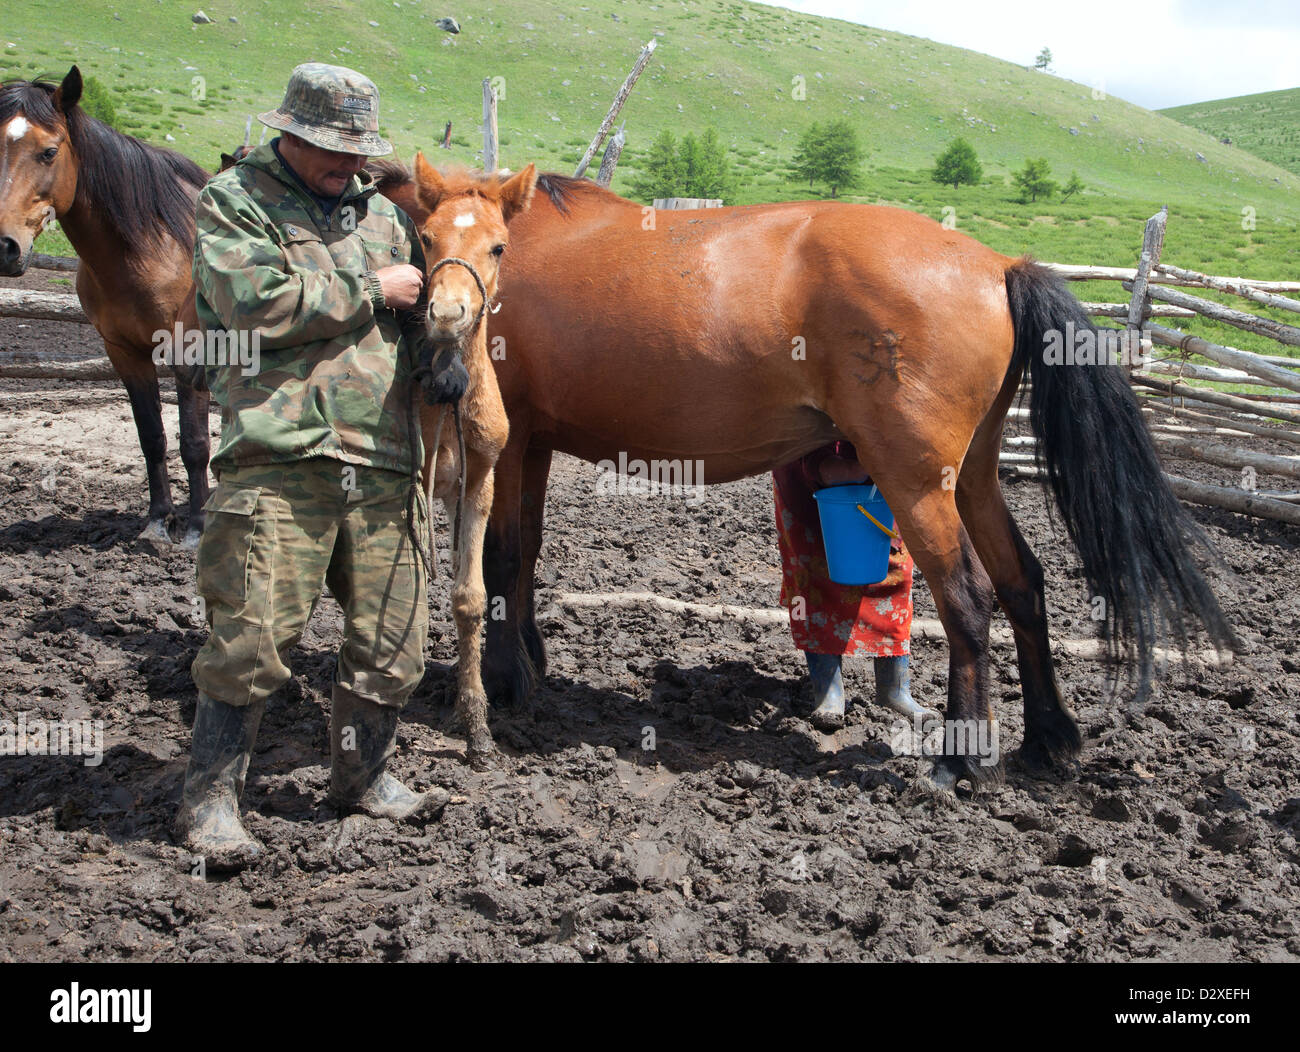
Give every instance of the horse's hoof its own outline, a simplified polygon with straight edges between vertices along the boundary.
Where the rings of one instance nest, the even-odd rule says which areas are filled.
[[[906,793],[906,802],[913,805],[927,803],[951,810],[959,805],[956,791],[957,777],[951,770],[938,764],[933,764],[929,772],[921,772]]]
[[[195,550],[198,548],[201,536],[201,530],[191,528],[185,534],[181,543],[181,548],[189,550]]]
[[[150,521],[138,536],[138,540],[161,546],[169,546],[173,543],[164,518]]]

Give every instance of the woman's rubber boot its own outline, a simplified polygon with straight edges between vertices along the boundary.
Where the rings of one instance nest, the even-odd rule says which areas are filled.
[[[332,691],[330,801],[345,810],[398,821],[418,817],[437,817],[449,801],[449,794],[439,787],[422,794],[413,792],[385,769],[395,752],[399,709],[367,700],[336,683]]]
[[[814,698],[818,705],[808,718],[819,730],[832,731],[844,726],[845,703],[841,672],[841,656],[836,654],[825,654],[805,652],[810,674]]]
[[[909,719],[923,715],[938,716],[937,712],[926,708],[915,701],[911,695],[909,657],[905,655],[896,657],[878,657],[874,659],[877,703]]]
[[[256,735],[264,709],[264,701],[235,707],[198,693],[190,756],[180,807],[175,826],[185,848],[202,859],[203,867],[220,872],[245,868],[262,850],[262,845],[247,832],[239,818],[239,804]]]

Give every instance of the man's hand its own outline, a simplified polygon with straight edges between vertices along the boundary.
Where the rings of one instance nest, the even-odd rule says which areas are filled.
[[[424,275],[415,267],[409,264],[399,264],[380,269],[375,272],[382,289],[386,306],[395,309],[406,309],[415,305],[419,298],[424,284]]]

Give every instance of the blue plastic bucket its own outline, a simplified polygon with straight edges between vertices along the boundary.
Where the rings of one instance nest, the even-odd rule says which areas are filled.
[[[857,586],[880,583],[887,575],[892,531],[895,518],[875,485],[850,485],[825,488],[812,494],[817,501],[830,578],[836,583]]]

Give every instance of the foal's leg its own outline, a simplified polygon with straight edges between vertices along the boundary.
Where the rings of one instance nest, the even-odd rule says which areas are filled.
[[[484,534],[493,499],[492,462],[479,453],[467,448],[465,507],[461,511],[460,534],[457,543],[457,563],[452,591],[452,607],[458,635],[458,694],[455,712],[467,735],[467,759],[475,766],[485,766],[496,751],[486,719],[488,703],[481,676],[482,629],[486,603],[483,569]],[[444,498],[454,522],[455,497]]]
[[[505,619],[490,618],[487,623],[486,672],[493,703],[519,707],[529,704],[535,683],[535,671],[522,643],[520,624],[519,578],[522,564],[521,533],[523,460],[528,439],[522,428],[512,427],[508,441],[496,463],[492,510],[484,544],[484,568],[486,587],[494,607],[499,599],[504,600]]]
[[[165,543],[171,543],[169,527],[175,522],[166,460],[167,444],[162,419],[160,393],[155,366],[150,351],[105,342],[106,351],[128,394],[142,451],[145,457],[150,499],[147,525],[140,535],[141,539]]]
[[[977,433],[958,480],[957,501],[961,516],[1012,626],[1016,642],[1025,720],[1024,740],[1020,752],[1021,760],[1030,768],[1047,769],[1059,763],[1071,763],[1081,751],[1081,738],[1075,719],[1060,695],[1050,650],[1042,567],[1025,541],[1005,503],[997,477],[997,464],[1005,412],[1011,393],[996,406]]]
[[[546,673],[547,659],[544,639],[537,625],[534,592],[536,566],[543,538],[545,498],[552,457],[552,450],[534,445],[525,453],[521,509],[521,561],[517,591],[520,633],[523,646],[532,665],[536,677],[540,679]]]
[[[187,471],[189,483],[189,520],[182,546],[189,548],[197,547],[203,526],[204,513],[203,508],[208,496],[208,466],[210,454],[209,421],[209,391],[197,389],[178,373],[176,379],[180,420],[180,446],[182,459]]]

